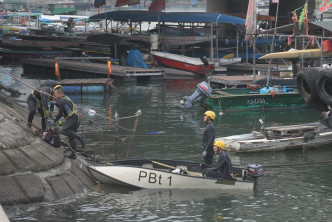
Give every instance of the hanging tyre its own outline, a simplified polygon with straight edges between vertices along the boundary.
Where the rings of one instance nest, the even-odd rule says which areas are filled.
[[[317,94],[316,89],[316,80],[319,75],[320,74],[318,69],[314,68],[304,68],[299,71],[299,72],[296,80],[299,93],[306,103],[310,105],[316,104],[320,104],[321,102]]]
[[[322,102],[327,105],[332,105],[332,69],[325,69],[321,71],[319,76],[316,81],[316,90],[319,97]]]

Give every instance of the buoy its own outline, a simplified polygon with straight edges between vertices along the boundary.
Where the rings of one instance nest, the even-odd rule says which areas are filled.
[[[26,20],[24,17],[22,17],[19,19],[19,23],[23,25],[25,24]]]
[[[55,74],[58,78],[60,81],[60,74],[59,67],[59,63],[60,62],[56,61],[55,66]]]
[[[108,77],[109,78],[112,72],[112,68],[111,67],[112,65],[110,60],[108,60],[107,63]]]

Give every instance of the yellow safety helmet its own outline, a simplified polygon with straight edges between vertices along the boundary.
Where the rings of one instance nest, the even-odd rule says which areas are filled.
[[[207,116],[209,116],[213,121],[215,119],[216,115],[213,111],[207,111],[203,114]]]
[[[225,143],[222,141],[215,141],[213,145],[217,146],[223,150],[225,149]]]
[[[64,88],[60,85],[55,85],[57,86],[54,86],[53,90],[56,90],[58,88]]]

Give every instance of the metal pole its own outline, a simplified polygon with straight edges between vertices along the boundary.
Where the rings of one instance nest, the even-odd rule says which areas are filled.
[[[323,27],[323,38],[321,38],[321,51],[320,62],[320,66],[322,66],[323,60],[322,62],[323,54],[323,39],[325,36],[325,30]]]
[[[256,84],[256,32],[254,35],[253,53],[253,83]]]
[[[219,48],[218,40],[219,36],[218,38],[218,21],[221,15],[222,14],[219,14],[216,20],[216,58],[219,58],[219,53],[218,46]],[[212,33],[212,38],[213,36],[213,31]]]
[[[216,21],[216,58],[219,58],[218,41],[218,24]]]
[[[158,52],[160,49],[159,45],[160,47],[160,36],[161,38],[160,33],[160,18],[158,15]]]
[[[302,39],[303,43],[302,41],[302,51],[304,49],[305,41],[304,36]],[[302,56],[302,68],[304,64],[304,59]]]
[[[210,44],[210,59],[213,59],[213,23],[211,23],[211,33],[209,34],[211,34],[210,38],[211,36],[210,42],[211,46]]]
[[[246,63],[248,63],[248,41],[246,41]]]
[[[274,51],[275,38],[276,34],[277,25],[278,17],[279,3],[277,3],[276,17],[275,22],[275,26],[272,40],[271,49],[271,53],[275,52]],[[267,85],[268,87],[270,83],[271,69],[271,64],[272,60],[270,57],[269,62],[268,70],[267,81]]]
[[[237,43],[236,54],[237,59],[239,55],[239,36],[238,29],[236,33],[237,35]]]
[[[119,120],[118,115],[115,114],[115,123],[116,129],[115,142],[115,146],[116,150],[115,148],[116,156],[116,161],[118,158],[118,143],[119,129],[118,130],[119,124],[118,125]]]

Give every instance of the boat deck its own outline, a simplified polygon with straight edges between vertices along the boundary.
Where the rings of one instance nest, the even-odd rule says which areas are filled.
[[[209,84],[214,83],[218,83],[223,84],[229,86],[236,86],[234,85],[241,86],[245,86],[253,82],[253,76],[235,75],[237,76],[227,76],[216,75],[212,76],[209,76],[208,78],[208,82]],[[266,76],[256,76],[256,81],[259,80],[266,78]]]
[[[107,77],[108,72],[106,62],[105,64],[92,62],[88,62],[85,60],[68,60],[62,59],[57,61],[59,61],[60,77],[65,79],[78,78],[92,78]],[[147,69],[115,65],[112,65],[112,72],[111,76],[113,79],[132,80],[137,80],[140,78],[160,78],[162,79],[164,75],[163,71],[159,69]],[[56,59],[25,59],[27,60],[22,60],[24,75],[41,75],[46,78],[54,78],[55,74],[55,65]]]

